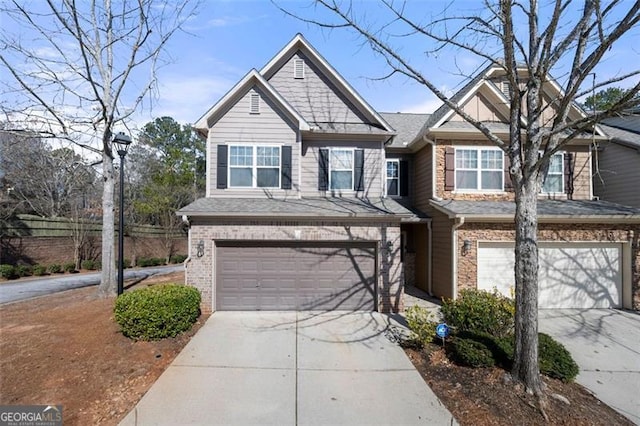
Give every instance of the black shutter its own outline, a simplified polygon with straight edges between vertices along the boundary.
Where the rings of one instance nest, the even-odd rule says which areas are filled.
[[[364,149],[356,149],[354,152],[354,191],[364,191]]]
[[[292,178],[291,174],[292,170],[292,146],[283,146],[281,156],[281,189],[292,189]]]
[[[574,190],[573,185],[573,153],[564,153],[564,176],[565,190],[568,199],[572,199],[573,191]]]
[[[451,191],[455,189],[455,148],[450,146],[445,148],[445,191]]]
[[[324,148],[319,149],[318,168],[318,190],[323,191],[328,190],[328,186],[329,178],[328,174],[329,164],[329,150]]]
[[[405,197],[409,195],[409,178],[408,161],[404,160],[399,160],[399,179],[400,183],[399,194],[400,196]]]
[[[217,152],[217,189],[223,189],[227,188],[227,178],[228,156],[228,145],[218,145]]]

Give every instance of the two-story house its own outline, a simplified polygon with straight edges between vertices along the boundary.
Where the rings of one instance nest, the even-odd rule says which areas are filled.
[[[402,311],[404,283],[415,285],[438,297],[456,297],[463,288],[497,289],[508,295],[514,285],[514,197],[505,154],[445,105],[431,114],[377,113],[300,34],[260,70],[252,70],[194,124],[201,136],[207,140],[207,195],[177,212],[190,222],[187,282],[202,291],[204,310],[241,310],[329,309]],[[640,210],[593,199],[592,142],[606,139],[598,127],[594,133],[576,138],[552,159],[539,204],[540,276],[540,307],[640,307]],[[508,91],[498,68],[488,67],[451,98],[501,137],[508,138]],[[553,118],[553,100],[562,94],[551,80],[545,84],[549,119]],[[577,107],[571,113],[574,118],[584,113]]]
[[[509,162],[506,154],[450,108],[444,105],[426,118],[418,118],[422,125],[417,133],[405,122],[412,117],[405,114],[381,114],[396,129],[403,149],[396,142],[390,145],[388,157],[411,153],[409,167],[412,171],[412,206],[431,217],[428,236],[428,276],[415,275],[417,285],[437,296],[456,297],[460,289],[473,288],[488,290],[496,289],[506,295],[514,294],[514,193],[508,170]],[[583,308],[640,307],[640,210],[593,199],[592,147],[607,138],[597,126],[593,131],[573,138],[564,150],[553,156],[538,202],[539,237],[539,307],[544,308]],[[509,136],[509,105],[507,84],[499,67],[487,67],[451,98],[469,115],[482,122],[506,141]],[[554,118],[554,102],[563,94],[552,79],[543,85],[547,107],[543,123]],[[570,119],[579,119],[584,113],[575,105],[570,113]]]
[[[391,198],[385,198],[385,145],[390,143],[396,132],[338,73],[301,35],[297,36],[259,71],[253,69],[196,122],[195,128],[207,142],[207,175],[206,196],[178,211],[190,222],[190,257],[187,267],[187,282],[203,292],[203,308],[215,310],[239,310],[336,309],[401,311],[403,274],[401,243],[401,223],[422,220]]]

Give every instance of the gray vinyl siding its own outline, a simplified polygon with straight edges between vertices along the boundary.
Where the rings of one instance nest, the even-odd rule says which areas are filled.
[[[366,122],[363,116],[339,91],[304,54],[298,51],[270,78],[269,82],[309,123],[329,123],[333,122],[348,123],[361,123]],[[304,79],[295,79],[293,71],[294,67],[293,62],[297,58],[304,59]]]
[[[434,296],[452,298],[453,296],[453,288],[452,263],[456,258],[456,254],[452,253],[452,221],[445,215],[432,208],[427,212],[432,218],[432,292]]]
[[[615,143],[609,142],[602,151],[597,153],[597,160],[599,163],[599,169],[600,175],[598,177],[596,168],[594,166],[594,194],[604,200],[621,204],[640,208],[640,192],[637,187],[640,182],[640,150]]]
[[[413,198],[414,204],[419,210],[426,211],[429,207],[429,201],[432,197],[432,183],[433,177],[432,173],[433,165],[432,161],[433,151],[433,145],[427,145],[415,154],[412,178],[413,184]]]
[[[382,180],[383,172],[380,165],[384,157],[380,142],[365,141],[359,142],[317,141],[307,141],[302,143],[301,170],[301,190],[302,196],[354,196],[374,198],[382,196]],[[318,190],[318,175],[319,169],[318,165],[319,151],[320,148],[333,148],[331,147],[342,148],[364,149],[364,192],[345,191],[341,194]]]
[[[299,186],[298,162],[300,156],[297,127],[289,118],[282,113],[273,101],[269,98],[257,87],[253,88],[241,95],[237,102],[221,117],[209,131],[208,140],[208,159],[209,175],[208,196],[224,197],[253,196],[264,196],[265,192],[262,188],[250,189],[217,189],[217,172],[217,145],[238,143],[247,144],[267,144],[292,145],[292,190],[267,190],[274,195],[297,194]],[[250,94],[253,90],[260,94],[260,114],[249,114]]]

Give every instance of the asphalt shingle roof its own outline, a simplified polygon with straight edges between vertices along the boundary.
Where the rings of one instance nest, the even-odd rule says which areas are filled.
[[[615,117],[608,118],[602,121],[601,127],[614,143],[619,143],[634,148],[640,149],[640,115],[634,115]]]
[[[431,114],[409,113],[390,113],[384,112],[379,114],[395,129],[397,134],[393,140],[392,144],[386,146],[389,148],[406,148],[409,143],[413,141],[429,118]]]
[[[392,199],[388,198],[364,199],[349,197],[305,197],[297,198],[201,198],[177,211],[177,215],[227,217],[284,217],[327,218],[371,218],[390,219],[394,217],[401,219],[418,219],[415,214]]]
[[[551,217],[568,217],[577,219],[600,217],[605,218],[636,219],[640,220],[640,209],[603,201],[581,200],[538,200],[538,218]],[[443,200],[437,201],[430,201],[436,206],[452,215],[465,216],[502,216],[506,218],[513,217],[515,213],[515,202],[507,201],[491,201]]]

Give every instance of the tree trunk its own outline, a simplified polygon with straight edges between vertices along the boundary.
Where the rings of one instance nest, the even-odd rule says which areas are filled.
[[[117,294],[116,279],[115,250],[114,240],[115,236],[114,211],[114,185],[115,187],[113,159],[107,153],[103,152],[103,180],[104,184],[103,189],[102,206],[103,210],[102,223],[102,264],[101,281],[98,290],[98,294],[102,297],[107,297]]]
[[[524,179],[523,184],[517,187],[515,223],[516,234],[515,245],[515,280],[516,284],[515,297],[516,303],[515,326],[515,345],[514,362],[512,372],[513,377],[524,384],[528,392],[540,395],[543,389],[538,364],[538,264],[537,230],[538,224],[536,212],[537,208],[537,176],[529,179]]]

